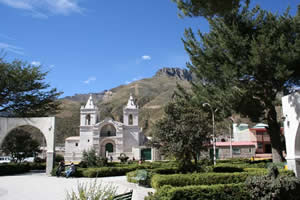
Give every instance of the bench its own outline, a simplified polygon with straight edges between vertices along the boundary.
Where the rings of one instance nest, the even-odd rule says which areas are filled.
[[[113,200],[131,200],[132,198],[133,190],[130,191],[130,192],[118,195],[113,197]]]

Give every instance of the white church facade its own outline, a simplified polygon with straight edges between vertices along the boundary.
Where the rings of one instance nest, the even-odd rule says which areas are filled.
[[[99,122],[100,117],[98,108],[93,101],[92,96],[90,96],[85,106],[82,106],[80,110],[80,135],[66,138],[65,143],[65,162],[79,162],[82,158],[82,153],[85,149],[87,151],[93,148],[100,157],[108,157],[112,156],[114,161],[117,161],[121,153],[125,153],[130,159],[136,159],[155,160],[156,156],[154,150],[145,146],[146,138],[139,127],[138,121],[139,113],[139,108],[135,103],[131,94],[127,104],[123,107],[123,123],[116,121],[111,118],[106,118]]]

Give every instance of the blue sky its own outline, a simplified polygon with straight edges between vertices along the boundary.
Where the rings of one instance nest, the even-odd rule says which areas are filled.
[[[206,33],[209,29],[207,22],[202,18],[186,18],[182,19],[178,17],[176,5],[169,0],[112,0],[108,1],[100,0],[0,0],[0,48],[6,52],[6,60],[20,59],[33,64],[42,64],[44,70],[50,70],[46,80],[53,86],[64,92],[64,96],[80,93],[100,92],[136,80],[153,76],[157,70],[163,67],[184,67],[188,59],[181,40],[185,28],[192,27],[195,31],[199,28]],[[282,13],[289,4],[291,7],[291,15],[295,14],[300,0],[254,0],[253,4],[257,3],[267,10]]]

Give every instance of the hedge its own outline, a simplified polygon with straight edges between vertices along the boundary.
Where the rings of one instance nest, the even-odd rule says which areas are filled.
[[[29,164],[21,164],[12,163],[8,164],[1,164],[0,167],[0,176],[12,175],[16,174],[20,174],[28,172],[32,169],[31,168]]]
[[[266,170],[259,170],[255,171],[238,173],[203,173],[183,174],[163,175],[155,174],[151,179],[151,186],[156,189],[157,189],[165,185],[177,186],[198,185],[203,185],[226,184],[231,184],[244,182],[247,178],[249,176],[255,176],[264,175],[268,173],[268,171]],[[286,170],[280,170],[280,174],[283,175],[294,176],[293,172]]]
[[[217,185],[213,185],[209,186],[205,185],[201,186],[193,186],[177,187],[173,187],[168,185],[161,188],[153,195],[146,197],[145,200],[202,200],[209,200],[213,199],[224,200],[246,200],[250,199],[249,194],[244,184],[219,184]]]
[[[213,169],[213,172],[243,172],[244,170],[243,168],[232,164],[220,164],[216,165]]]

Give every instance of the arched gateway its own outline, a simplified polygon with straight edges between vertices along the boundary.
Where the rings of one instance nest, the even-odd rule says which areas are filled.
[[[286,158],[288,166],[288,169],[290,169],[294,171],[297,177],[300,177],[300,92],[295,92],[282,98],[282,104],[284,123],[284,132],[286,143],[286,148],[287,154]]]
[[[46,172],[49,176],[50,175],[53,168],[54,155],[55,149],[54,139],[55,137],[54,133],[55,123],[55,118],[53,117],[47,117],[27,118],[8,118],[0,117],[0,148],[6,136],[14,129],[18,127],[27,125],[35,127],[39,129],[42,133],[46,140],[47,148],[47,155]]]

